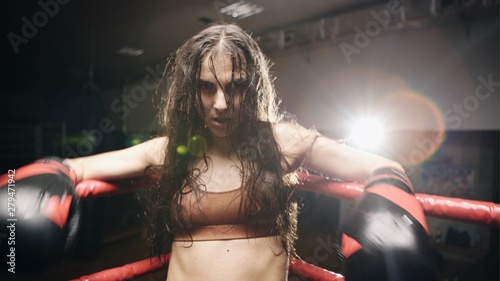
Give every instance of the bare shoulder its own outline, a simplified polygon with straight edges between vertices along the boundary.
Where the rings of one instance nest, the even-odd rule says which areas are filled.
[[[164,152],[166,151],[166,147],[168,143],[168,137],[156,137],[138,145],[138,148],[142,154],[145,158],[145,162],[151,165],[162,165],[164,160]]]
[[[284,122],[280,123],[274,123],[273,128],[276,138],[278,142],[282,147],[282,148],[287,147],[293,144],[294,146],[303,143],[307,142],[309,139],[313,138],[319,134],[316,130],[311,129],[307,129],[300,125],[295,123]]]
[[[300,165],[314,141],[320,135],[315,129],[308,129],[296,123],[282,122],[273,124],[273,129],[276,140],[285,158],[292,167],[296,168]]]

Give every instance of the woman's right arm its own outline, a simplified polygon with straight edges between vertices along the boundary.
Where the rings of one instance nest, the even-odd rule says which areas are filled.
[[[144,175],[145,169],[149,166],[162,165],[164,152],[167,140],[167,137],[158,137],[131,147],[119,150],[89,156],[70,159],[64,159],[73,168],[76,173],[78,182],[89,179],[112,180],[140,176]]]

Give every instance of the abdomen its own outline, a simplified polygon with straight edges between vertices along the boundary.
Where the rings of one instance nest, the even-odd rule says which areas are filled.
[[[281,240],[274,237],[267,237],[244,239],[205,241],[183,242],[173,242],[172,249],[172,254],[168,270],[167,281],[175,281],[190,280],[194,281],[201,280],[205,281],[214,280],[235,280],[248,281],[252,280],[273,281],[285,281],[287,278],[287,267],[288,257],[281,244]]]

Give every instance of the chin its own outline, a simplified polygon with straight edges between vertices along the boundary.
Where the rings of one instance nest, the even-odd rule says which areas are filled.
[[[210,130],[210,135],[214,138],[226,138],[228,136],[228,132],[226,131],[214,130]]]

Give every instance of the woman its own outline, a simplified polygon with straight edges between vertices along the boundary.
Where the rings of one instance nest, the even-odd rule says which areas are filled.
[[[287,280],[288,257],[295,254],[293,245],[296,238],[297,205],[292,196],[293,172],[300,167],[315,170],[327,175],[349,181],[365,181],[373,171],[381,167],[392,167],[402,170],[400,165],[387,159],[343,146],[313,130],[306,129],[291,121],[286,121],[278,112],[278,100],[269,71],[269,64],[254,39],[237,26],[229,23],[208,27],[182,45],[169,63],[165,78],[168,85],[161,111],[162,136],[123,150],[75,159],[66,159],[73,166],[79,180],[92,179],[113,179],[143,175],[148,168],[160,167],[159,183],[151,189],[151,202],[147,211],[152,224],[150,240],[153,254],[160,258],[165,253],[172,252],[167,275],[167,281],[192,280],[259,280],[280,281]]]

